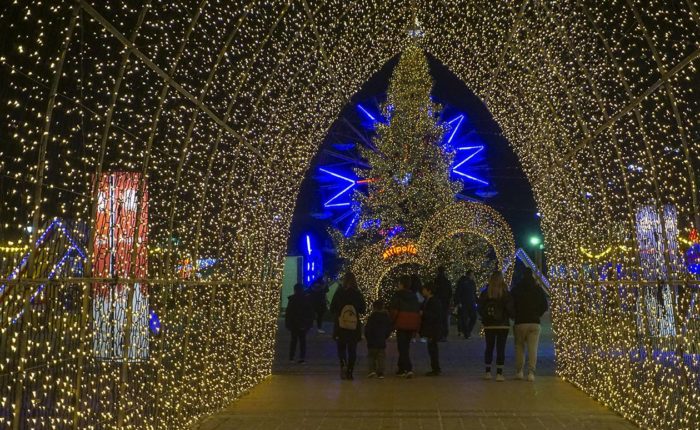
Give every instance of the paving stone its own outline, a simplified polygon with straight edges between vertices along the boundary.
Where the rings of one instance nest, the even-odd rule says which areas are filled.
[[[393,376],[397,356],[395,342],[390,339],[387,350],[387,377],[383,380],[365,378],[366,349],[362,343],[358,351],[359,360],[354,381],[339,381],[334,344],[329,334],[309,333],[307,364],[290,363],[286,358],[288,341],[287,331],[280,330],[277,345],[277,357],[272,376],[223,410],[200,423],[200,430],[284,430],[288,429],[409,430],[417,429],[458,430],[484,429],[493,430],[529,429],[614,430],[628,430],[637,428],[623,418],[596,402],[578,389],[555,376],[554,356],[551,329],[545,321],[541,343],[537,380],[533,383],[514,379],[512,334],[509,340],[506,358],[506,382],[483,381],[483,338],[476,336],[466,341],[452,333],[447,343],[440,343],[441,364],[444,372],[440,377],[423,377],[423,373],[429,369],[426,345],[420,342],[413,343],[411,352],[417,376],[410,381]]]

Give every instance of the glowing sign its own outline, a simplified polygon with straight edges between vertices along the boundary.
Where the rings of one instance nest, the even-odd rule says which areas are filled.
[[[403,245],[395,245],[388,248],[384,251],[382,256],[384,260],[394,256],[401,255],[417,255],[418,249],[414,244],[410,243]]]

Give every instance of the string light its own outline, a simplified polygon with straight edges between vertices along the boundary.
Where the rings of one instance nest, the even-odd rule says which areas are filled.
[[[182,428],[235,399],[270,374],[284,254],[297,192],[309,165],[330,125],[370,76],[413,42],[444,64],[484,100],[522,164],[538,205],[552,284],[552,312],[558,374],[639,425],[651,429],[695,429],[700,421],[700,395],[697,386],[700,347],[698,275],[687,272],[680,260],[691,244],[675,240],[700,227],[698,183],[700,140],[697,131],[700,15],[694,1],[471,1],[205,0],[194,2],[149,1],[120,7],[89,0],[5,3],[0,10],[4,39],[0,54],[1,95],[0,162],[0,239],[15,242],[29,234],[33,244],[56,216],[93,260],[98,177],[111,172],[140,173],[135,203],[148,191],[148,246],[163,251],[148,254],[148,273],[139,280],[133,270],[122,280],[127,314],[144,302],[129,302],[141,284],[148,287],[148,306],[158,315],[159,334],[148,334],[148,322],[115,314],[106,325],[123,327],[122,340],[131,325],[149,343],[133,355],[98,360],[94,352],[93,287],[110,285],[79,259],[64,260],[53,280],[47,280],[66,250],[31,252],[24,272],[0,298],[0,368],[0,426],[8,428]],[[208,279],[180,279],[175,269],[180,260],[196,262],[205,257],[217,260]],[[581,244],[595,256],[611,244],[625,245],[593,261],[580,251]],[[640,208],[657,221],[638,235]],[[19,262],[2,264],[4,280]],[[601,281],[599,273],[611,267],[612,276]]]

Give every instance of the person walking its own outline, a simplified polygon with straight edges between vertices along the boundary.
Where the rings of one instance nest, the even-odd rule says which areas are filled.
[[[299,345],[299,363],[304,363],[306,354],[306,334],[313,323],[313,309],[309,299],[305,292],[302,284],[298,283],[294,286],[294,294],[289,296],[285,316],[285,327],[291,332],[291,338],[289,352],[289,360],[294,362],[297,344]]]
[[[505,347],[509,330],[509,321],[513,306],[512,298],[508,292],[501,272],[497,270],[493,272],[489,279],[487,289],[479,296],[478,308],[484,328],[486,344],[485,353],[485,379],[492,379],[491,371],[493,358],[494,346],[496,349],[496,381],[504,381],[503,370],[505,358]]]
[[[514,328],[516,363],[516,379],[524,379],[523,371],[525,351],[527,348],[528,360],[528,368],[527,381],[534,381],[537,359],[538,346],[541,329],[540,318],[548,309],[547,299],[542,289],[537,285],[533,276],[532,269],[526,267],[523,279],[511,290],[514,306]]]
[[[425,376],[438,376],[441,372],[439,361],[439,354],[438,343],[442,333],[443,312],[444,308],[434,293],[434,285],[423,284],[421,293],[425,298],[422,307],[421,317],[420,336],[427,339],[427,347],[430,360],[431,370]]]
[[[446,275],[446,270],[444,266],[439,266],[437,270],[437,274],[435,282],[435,295],[439,300],[443,308],[442,334],[439,341],[446,341],[449,330],[449,317],[450,311],[449,307],[452,302],[452,286]]]
[[[412,339],[420,327],[420,308],[416,295],[411,289],[411,279],[407,276],[400,276],[398,283],[398,289],[393,295],[389,307],[389,311],[392,318],[393,325],[397,333],[397,345],[399,354],[397,375],[409,378],[413,378],[413,370],[410,358],[410,344]]]
[[[476,305],[477,298],[476,295],[476,284],[473,270],[470,269],[458,280],[455,292],[454,303],[458,313],[458,331],[467,339],[469,339],[474,326],[477,320]]]
[[[338,354],[340,362],[340,373],[341,379],[352,380],[357,354],[357,344],[361,338],[361,331],[360,317],[366,312],[366,305],[364,297],[358,288],[356,278],[352,272],[347,272],[344,277],[341,288],[337,290],[332,299],[330,309],[335,318],[333,337],[336,341]]]
[[[369,366],[368,377],[371,378],[377,377],[380,379],[384,379],[386,340],[390,335],[393,330],[392,322],[382,300],[376,300],[373,304],[373,310],[368,319],[364,330],[367,343],[368,353],[368,368]]]
[[[323,325],[323,318],[327,310],[327,294],[329,289],[327,283],[321,278],[317,278],[312,284],[310,290],[310,295],[314,310],[316,324],[317,326],[317,333],[324,334]]]

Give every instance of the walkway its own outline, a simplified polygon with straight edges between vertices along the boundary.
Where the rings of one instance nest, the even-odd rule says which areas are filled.
[[[514,380],[512,370],[508,369],[506,382],[482,381],[482,338],[458,339],[454,334],[448,342],[440,344],[444,374],[437,378],[423,377],[422,373],[428,370],[426,345],[414,342],[412,350],[417,377],[409,381],[391,375],[384,380],[366,379],[364,369],[365,347],[360,348],[360,361],[354,382],[338,380],[334,347],[329,336],[310,332],[308,364],[289,363],[286,359],[287,333],[280,331],[274,375],[255,388],[252,392],[202,423],[201,430],[224,430],[347,429],[351,430],[378,429],[562,429],[628,430],[636,428],[571,385],[555,377],[551,331],[547,329],[540,347],[541,357],[537,380],[533,383]],[[390,342],[387,351],[388,374],[394,372],[396,342]],[[507,364],[513,364],[512,338],[508,339]]]

